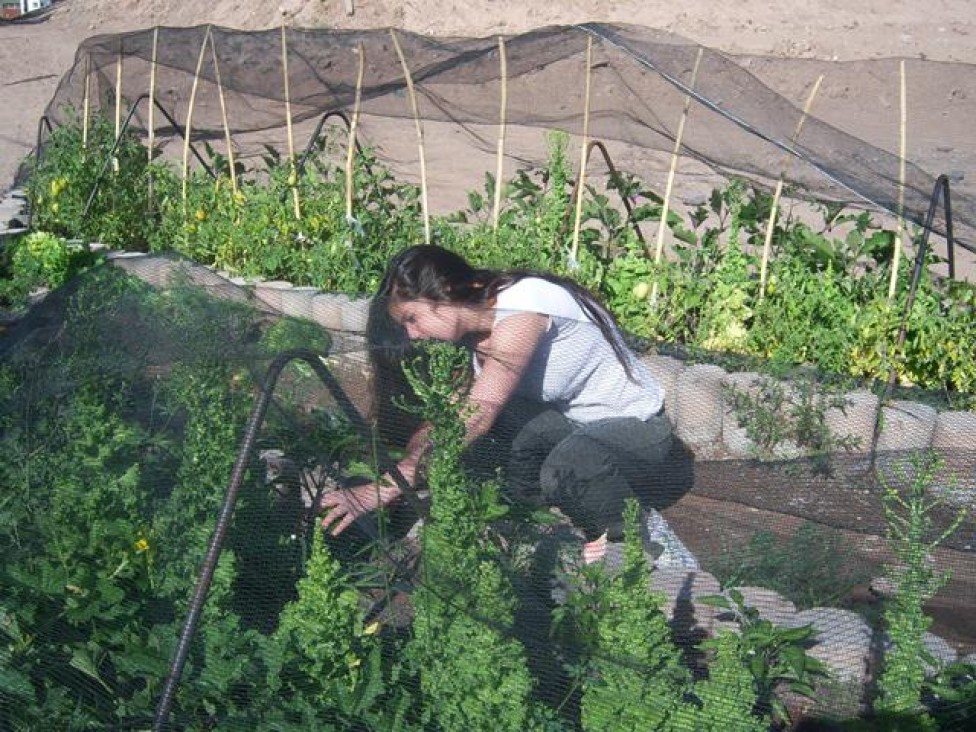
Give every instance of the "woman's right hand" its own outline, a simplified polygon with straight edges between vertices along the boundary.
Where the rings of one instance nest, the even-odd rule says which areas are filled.
[[[340,489],[324,494],[320,500],[318,508],[320,512],[326,512],[321,522],[323,529],[331,531],[332,535],[339,535],[351,524],[360,517],[382,506],[387,506],[401,495],[401,491],[396,485],[370,483],[352,488]]]

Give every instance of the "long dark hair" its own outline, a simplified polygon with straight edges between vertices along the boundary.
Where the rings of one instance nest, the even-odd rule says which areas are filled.
[[[549,273],[520,270],[505,271],[475,268],[457,253],[435,245],[416,245],[403,250],[392,259],[371,304],[367,329],[367,338],[376,379],[377,407],[380,415],[390,402],[388,388],[403,394],[400,364],[415,351],[405,331],[389,314],[389,303],[395,300],[426,300],[463,305],[491,305],[499,292],[527,277],[544,279],[565,289],[594,323],[611,346],[629,378],[633,379],[628,354],[614,317],[594,295],[570,279]]]

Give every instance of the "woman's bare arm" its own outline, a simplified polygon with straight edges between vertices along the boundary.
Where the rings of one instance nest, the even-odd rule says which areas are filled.
[[[516,389],[542,337],[550,325],[548,316],[535,313],[520,313],[509,317],[497,324],[485,346],[484,363],[468,395],[468,401],[475,407],[466,422],[465,445],[486,434]],[[402,494],[402,490],[387,477],[375,483],[328,493],[323,496],[320,508],[327,511],[321,523],[326,530],[331,526],[333,535],[339,534],[360,516],[381,506],[389,505]],[[424,425],[411,437],[406,449],[406,455],[398,464],[398,468],[410,486],[416,483],[418,465],[429,446],[430,425]]]

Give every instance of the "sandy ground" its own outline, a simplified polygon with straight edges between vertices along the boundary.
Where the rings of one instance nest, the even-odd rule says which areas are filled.
[[[971,0],[929,0],[923,3],[898,0],[822,0],[815,2],[744,0],[721,5],[711,0],[686,0],[680,3],[657,0],[558,0],[547,4],[514,0],[406,0],[397,3],[377,0],[285,0],[281,4],[259,0],[212,0],[204,4],[175,0],[57,0],[50,11],[32,22],[0,23],[0,192],[11,185],[16,168],[35,143],[38,121],[62,74],[70,67],[78,44],[89,36],[156,25],[183,26],[208,23],[243,29],[273,28],[282,22],[282,10],[294,26],[353,28],[395,27],[428,34],[481,36],[525,31],[536,27],[594,20],[636,23],[668,30],[740,58],[756,76],[800,107],[814,75],[826,65],[899,57],[961,63],[954,71],[969,80],[960,87],[949,81],[933,85],[928,98],[912,100],[909,128],[908,158],[932,174],[948,173],[960,193],[976,193],[976,136],[970,122],[976,115],[976,21],[976,11]],[[863,73],[865,88],[849,83],[831,88],[829,65],[825,85],[813,114],[877,147],[898,152],[897,79],[890,79],[890,86]]]

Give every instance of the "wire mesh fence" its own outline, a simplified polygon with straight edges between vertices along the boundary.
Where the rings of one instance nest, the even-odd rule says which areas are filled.
[[[747,174],[760,191],[790,186],[794,195],[829,207],[858,203],[967,246],[976,214],[965,194],[932,209],[937,179],[798,110],[727,58],[670,36],[635,27],[589,24],[498,39],[431,39],[405,33],[161,28],[87,40],[46,112],[53,134],[34,152],[32,204],[47,225],[100,220],[99,238],[123,246],[139,232],[139,248],[191,252],[240,273],[301,274],[297,284],[239,279],[175,255],[120,254],[61,281],[0,336],[2,454],[0,648],[0,727],[15,729],[714,729],[967,729],[974,716],[974,413],[966,411],[970,300],[944,306],[956,289],[923,288],[920,299],[935,332],[913,321],[905,352],[929,357],[921,371],[943,390],[885,386],[894,318],[863,321],[878,332],[867,347],[838,339],[820,321],[856,322],[833,298],[833,267],[882,277],[893,237],[853,216],[846,222],[872,254],[829,258],[794,302],[789,319],[744,297],[776,303],[790,269],[779,269],[756,290],[760,259],[737,258],[739,231],[759,251],[770,200],[734,187],[705,200],[732,230],[692,233],[670,218],[668,200],[613,172],[613,163],[656,156],[707,175]],[[540,351],[576,379],[607,380],[619,355],[628,377],[605,387],[600,405],[572,400],[548,411],[546,378],[519,382],[525,393],[498,406],[492,429],[465,446],[466,394],[478,369],[523,369],[518,339],[486,355],[474,340],[436,329],[461,321],[457,313],[427,321],[430,339],[460,342],[460,348],[418,347],[394,301],[334,294],[376,292],[388,259],[430,237],[498,264],[559,268],[584,280],[615,272],[604,292],[624,326],[642,325],[658,302],[680,299],[646,268],[655,247],[639,222],[655,222],[694,280],[712,272],[700,263],[712,255],[748,274],[667,323],[671,333],[705,324],[694,348],[599,327],[599,317],[550,315]],[[811,346],[789,331],[809,330],[820,351],[877,366],[872,379],[842,380],[825,366],[768,373],[737,353],[743,322],[766,318],[768,358],[787,350],[809,364]],[[438,221],[433,212],[460,189],[436,194],[435,164],[496,175],[459,218]],[[587,182],[543,129],[570,131],[587,153],[603,151],[610,177]],[[433,425],[433,446],[409,481],[399,469],[421,424]],[[402,186],[356,144],[372,136],[392,164],[420,179],[418,188]],[[504,168],[539,165],[545,174],[517,173],[507,215],[499,203]],[[333,117],[344,123],[338,150],[320,135]],[[263,156],[269,193],[243,174]],[[39,238],[23,248],[45,272],[47,248]],[[64,155],[64,139],[76,151],[110,143],[91,159]],[[77,162],[70,170],[44,170],[44,155]],[[478,230],[475,218],[496,233],[463,240],[450,232]],[[584,208],[612,237],[579,227]],[[499,240],[499,219],[531,227]],[[559,345],[565,331],[594,351]],[[155,165],[165,158],[180,173],[166,178]],[[465,155],[438,143],[463,136]],[[625,217],[605,203],[617,191]]]
[[[517,485],[531,460],[523,430],[537,418],[513,412],[479,445],[466,449],[438,437],[425,479],[388,508],[362,516],[337,538],[319,529],[324,495],[368,484],[394,467],[415,427],[424,392],[376,382],[383,362],[360,331],[328,330],[269,308],[251,291],[180,260],[143,258],[136,278],[126,257],[53,292],[4,337],[4,725],[145,729],[168,698],[157,728],[526,728],[700,728],[704,721],[764,728],[816,723],[939,724],[942,729],[965,729],[972,716],[973,589],[972,442],[962,439],[958,412],[928,413],[924,404],[891,405],[874,448],[872,406],[808,383],[791,385],[785,402],[754,377],[648,352],[638,359],[663,387],[674,443],[658,461],[633,466],[625,481],[638,501],[603,562],[585,564],[586,522],[565,498],[562,511]],[[455,394],[467,356],[438,374],[431,354],[413,363],[424,383],[446,383]],[[568,486],[599,449],[583,439],[563,459],[558,485]],[[899,708],[899,675],[906,665],[918,666],[916,704]],[[803,419],[834,428],[832,443],[802,434]],[[455,451],[454,473],[436,467]],[[609,494],[617,478],[603,474],[599,484]],[[780,422],[776,435],[763,435],[769,419]]]

